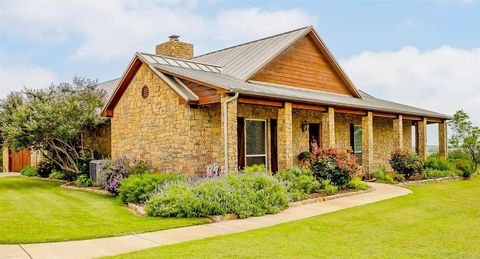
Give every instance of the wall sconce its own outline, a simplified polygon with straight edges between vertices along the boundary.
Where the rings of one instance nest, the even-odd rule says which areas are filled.
[[[308,130],[309,122],[305,119],[301,124],[302,131],[304,132]]]

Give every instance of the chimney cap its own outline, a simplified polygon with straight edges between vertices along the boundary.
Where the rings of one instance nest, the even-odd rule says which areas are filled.
[[[170,40],[173,40],[178,41],[178,38],[181,36],[177,35],[173,34],[173,35],[168,36]]]

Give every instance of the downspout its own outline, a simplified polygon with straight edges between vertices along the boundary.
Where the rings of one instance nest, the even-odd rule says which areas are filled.
[[[228,121],[228,103],[232,101],[237,99],[239,95],[238,91],[235,95],[225,100],[223,104],[224,106],[224,132],[224,166],[225,174],[229,173],[228,172],[228,164],[229,166],[228,159],[228,124],[227,119]]]

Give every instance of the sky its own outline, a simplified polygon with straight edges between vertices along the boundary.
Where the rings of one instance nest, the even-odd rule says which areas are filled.
[[[24,87],[33,88],[45,87],[51,83],[69,81],[75,75],[84,76],[101,82],[120,77],[136,51],[153,52],[156,44],[166,41],[168,35],[178,34],[181,40],[194,44],[195,55],[312,24],[356,86],[360,89],[374,96],[452,115],[456,110],[463,109],[471,116],[475,124],[480,125],[480,0],[385,0],[289,1],[271,0],[259,1],[195,0],[69,0],[0,0],[0,98],[4,98],[9,92],[19,90]],[[435,130],[431,128],[428,140],[429,144],[437,143]]]

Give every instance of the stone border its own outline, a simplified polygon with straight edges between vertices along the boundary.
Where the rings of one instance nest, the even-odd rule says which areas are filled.
[[[448,176],[450,177],[445,177],[429,179],[414,181],[410,181],[402,182],[395,184],[395,185],[403,187],[411,185],[418,185],[432,183],[446,182],[451,181],[461,180],[464,178],[457,176]]]
[[[101,189],[98,187],[82,187],[74,185],[73,186],[71,182],[66,182],[66,183],[60,186],[61,187],[66,189],[75,190],[79,190],[91,192],[105,195],[112,196],[114,195],[105,190]]]
[[[127,203],[125,206],[131,211],[137,215],[140,216],[147,216],[147,214],[144,209],[144,206],[142,205],[131,203]]]
[[[375,191],[375,188],[371,187],[369,189],[363,190],[352,191],[343,193],[326,196],[302,200],[290,203],[290,208],[310,204],[323,202],[340,198],[352,196],[359,194],[367,193]]]

